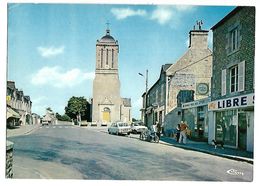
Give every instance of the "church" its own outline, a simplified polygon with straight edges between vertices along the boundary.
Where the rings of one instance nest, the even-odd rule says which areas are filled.
[[[119,48],[118,41],[113,38],[110,34],[110,30],[108,27],[106,30],[106,35],[96,42],[96,60],[95,77],[93,83],[93,88],[92,111],[92,122],[97,122],[98,125],[108,125],[115,121],[131,122],[131,98],[121,98],[120,93],[120,86],[118,58]]]

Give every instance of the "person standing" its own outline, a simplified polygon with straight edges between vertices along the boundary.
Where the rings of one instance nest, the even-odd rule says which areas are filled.
[[[176,128],[176,141],[179,142],[180,134],[180,124],[178,124]]]
[[[161,132],[161,128],[162,130],[161,125],[157,120],[156,125],[157,129],[157,133],[156,133],[160,140]]]
[[[188,127],[189,126],[182,121],[180,125],[180,134],[179,143],[182,143],[183,141],[183,144],[186,144],[187,135],[186,137],[186,131]]]

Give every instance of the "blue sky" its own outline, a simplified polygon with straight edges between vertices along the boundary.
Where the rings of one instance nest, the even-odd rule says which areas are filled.
[[[95,50],[96,40],[105,35],[106,21],[110,22],[111,35],[119,41],[119,75],[121,83],[121,97],[132,98],[132,109],[133,117],[140,118],[141,96],[145,89],[145,79],[137,74],[149,69],[149,88],[159,78],[161,65],[168,63],[174,63],[187,51],[188,34],[198,20],[203,20],[203,29],[209,29],[219,21],[235,7],[233,6],[197,6],[135,5],[69,4],[17,4],[9,3],[8,8],[8,60],[7,79],[15,81],[17,89],[22,89],[26,95],[30,96],[33,103],[32,111],[41,115],[45,113],[45,108],[50,107],[56,112],[62,114],[69,98],[73,96],[83,96],[88,99],[92,97],[92,85],[95,69]],[[212,33],[209,37],[209,46],[212,47]]]

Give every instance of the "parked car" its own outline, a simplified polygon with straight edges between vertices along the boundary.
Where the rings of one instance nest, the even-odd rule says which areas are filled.
[[[49,125],[49,122],[47,121],[42,121],[42,126],[47,125]]]
[[[97,121],[92,121],[91,124],[91,126],[97,126]]]
[[[110,127],[108,127],[108,133],[110,134],[114,134],[118,135],[121,134],[125,134],[129,135],[131,131],[131,128],[129,124],[124,122],[114,122],[116,123],[112,123]]]
[[[148,129],[147,128],[147,127],[143,125],[140,123],[135,123],[135,122],[131,124],[131,132],[135,134],[137,134],[142,132]]]

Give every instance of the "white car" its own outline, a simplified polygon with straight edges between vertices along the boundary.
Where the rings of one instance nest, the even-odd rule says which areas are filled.
[[[132,133],[136,134],[139,133],[143,132],[143,131],[147,130],[147,127],[138,123],[132,123],[131,125]]]
[[[110,134],[114,134],[118,135],[121,134],[127,134],[129,135],[131,131],[131,128],[129,124],[124,122],[115,122],[117,123],[112,123],[110,127],[108,129],[108,133]]]

